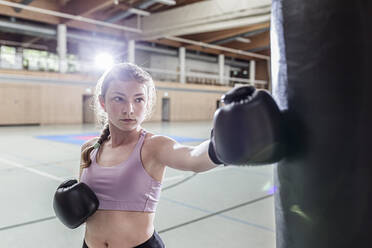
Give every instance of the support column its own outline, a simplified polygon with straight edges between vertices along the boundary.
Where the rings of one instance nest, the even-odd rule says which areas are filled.
[[[59,24],[57,28],[57,52],[59,56],[59,69],[60,73],[65,73],[67,70],[67,62],[66,58],[67,48],[67,32],[66,25],[64,24]]]
[[[251,60],[250,62],[249,71],[249,78],[251,82],[252,85],[254,85],[255,78],[256,74],[256,62],[255,60]]]
[[[186,51],[185,47],[180,47],[179,50],[179,59],[180,75],[180,83],[186,83],[185,65],[186,55]]]
[[[224,84],[224,67],[225,63],[224,62],[225,58],[224,54],[219,54],[218,60],[219,64],[219,80],[220,84]]]
[[[135,40],[129,40],[128,45],[128,62],[133,63],[135,63]]]

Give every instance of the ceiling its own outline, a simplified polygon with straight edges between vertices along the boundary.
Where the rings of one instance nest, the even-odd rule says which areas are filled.
[[[0,0],[0,19],[12,22],[49,27],[64,23],[71,30],[88,32],[104,36],[127,40],[134,39],[141,43],[149,43],[173,47],[185,47],[189,50],[212,54],[224,54],[230,57],[243,60],[258,59],[267,59],[270,55],[270,0],[252,0],[248,1],[234,0],[91,0],[87,1],[75,0],[22,0],[4,1]],[[0,28],[0,39],[12,40],[23,43],[48,46],[48,42],[55,47],[55,42],[35,36],[23,34],[8,34],[6,27]],[[12,4],[23,4],[21,5],[8,6]],[[21,6],[25,8],[16,8]]]

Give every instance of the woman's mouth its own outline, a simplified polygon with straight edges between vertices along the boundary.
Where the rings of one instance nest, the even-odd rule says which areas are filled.
[[[135,119],[120,119],[120,120],[125,122],[126,123],[136,122],[135,121]]]

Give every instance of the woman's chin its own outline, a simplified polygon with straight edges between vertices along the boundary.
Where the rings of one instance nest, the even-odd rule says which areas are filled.
[[[133,130],[137,128],[138,124],[137,122],[133,122],[129,123],[120,123],[119,128],[120,129],[124,131],[129,131]]]

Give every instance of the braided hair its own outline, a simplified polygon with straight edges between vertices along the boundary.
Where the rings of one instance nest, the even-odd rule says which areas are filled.
[[[108,139],[109,135],[110,135],[109,126],[110,125],[106,124],[99,138],[95,144],[87,147],[82,151],[81,157],[82,165],[81,163],[82,168],[84,168],[89,167],[92,161],[91,162],[90,155],[91,151],[92,151],[100,146],[104,141]]]

